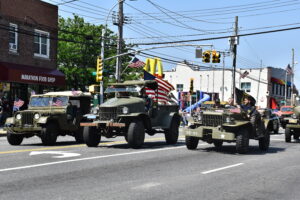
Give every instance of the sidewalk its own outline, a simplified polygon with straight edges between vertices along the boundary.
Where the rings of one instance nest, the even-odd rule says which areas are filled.
[[[6,131],[3,130],[3,127],[0,127],[0,137],[5,136],[6,136]]]

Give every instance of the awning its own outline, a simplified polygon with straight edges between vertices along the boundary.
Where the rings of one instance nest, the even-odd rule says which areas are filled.
[[[65,84],[65,76],[63,73],[56,69],[48,69],[30,66],[26,65],[22,65],[10,63],[0,62],[0,81],[11,82],[23,83],[30,84],[49,85],[54,86],[64,86]]]

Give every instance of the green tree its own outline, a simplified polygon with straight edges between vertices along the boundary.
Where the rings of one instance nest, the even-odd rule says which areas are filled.
[[[95,76],[91,75],[96,68],[96,62],[97,58],[100,54],[101,46],[101,34],[104,29],[104,25],[96,25],[85,22],[83,18],[74,15],[74,17],[65,19],[61,17],[59,19],[59,37],[60,39],[58,43],[58,63],[59,69],[66,75],[67,88],[84,89],[85,86],[95,84]],[[116,49],[117,35],[107,28],[105,39],[105,58],[116,55]],[[104,81],[105,85],[109,82],[114,82],[115,80],[114,76],[115,72],[116,59],[112,59],[104,62]],[[123,73],[123,78],[128,79],[133,79],[132,74],[135,74],[134,70],[130,69]],[[125,69],[131,58],[128,56],[122,56],[123,64],[122,68]],[[123,52],[126,52],[128,47],[123,43]]]

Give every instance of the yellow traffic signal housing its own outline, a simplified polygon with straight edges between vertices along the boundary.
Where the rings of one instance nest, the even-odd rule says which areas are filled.
[[[96,73],[96,82],[104,81],[103,80],[103,62],[101,58],[102,57],[98,57],[97,59],[97,63],[96,68],[97,66]]]
[[[206,63],[210,63],[211,51],[207,50],[208,51],[204,51],[202,57],[202,62]]]
[[[220,63],[220,57],[221,57],[220,53],[214,50],[213,52],[212,50],[212,63]]]

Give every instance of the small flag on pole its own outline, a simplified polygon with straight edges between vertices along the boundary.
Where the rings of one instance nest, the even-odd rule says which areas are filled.
[[[245,72],[241,74],[240,78],[244,78],[250,74],[248,73],[250,72],[246,71]]]
[[[21,100],[21,99],[17,99],[14,101],[13,110],[14,111],[18,111],[20,108],[21,107],[24,105],[24,101]]]
[[[138,58],[134,57],[130,63],[129,63],[128,67],[133,68],[139,68],[144,66],[146,64],[144,62],[139,60]]]
[[[288,63],[286,70],[286,72],[288,75],[292,75],[293,74],[293,70]]]

